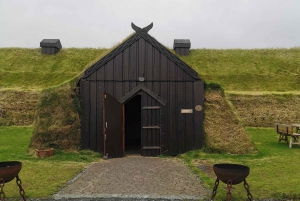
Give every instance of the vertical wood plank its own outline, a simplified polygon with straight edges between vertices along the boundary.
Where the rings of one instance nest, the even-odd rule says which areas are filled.
[[[114,85],[113,81],[114,77],[114,60],[112,60],[108,62],[105,66],[105,81],[106,79],[105,86],[105,92],[106,92],[112,96],[114,97]]]
[[[194,82],[194,106],[199,105],[203,108],[202,109],[201,111],[195,111],[194,116],[194,136],[195,134],[194,141],[194,147],[195,149],[199,149],[203,146],[204,140],[203,126],[204,110],[204,82],[201,80]]]
[[[185,85],[185,91],[186,103],[185,101],[186,108],[191,109],[193,110],[193,114],[186,114],[185,117],[185,125],[186,145],[186,149],[185,151],[193,150],[194,148],[194,113],[197,112],[193,109],[195,108],[193,101],[194,103],[194,99],[190,97],[193,97],[194,93],[193,88],[194,90],[194,86],[193,82],[186,82]]]
[[[114,88],[115,95],[115,98],[118,100],[122,98],[123,96],[123,82],[117,81],[115,82],[114,83],[115,90]]]
[[[114,81],[122,81],[123,79],[123,74],[122,59],[123,58],[122,51],[121,53],[117,55],[114,59]]]
[[[90,100],[91,104],[90,121],[90,147],[93,151],[97,151],[97,113],[97,86],[95,81],[91,81],[90,84]],[[96,74],[93,74],[91,75],[92,79],[96,79]]]
[[[107,93],[112,96],[115,97],[115,85],[114,87],[115,82],[111,81],[106,81],[105,85],[106,84],[107,85],[106,90]]]
[[[166,107],[162,105],[161,106],[161,116],[160,121],[161,119],[160,125],[161,123],[161,139],[160,139],[162,147],[161,152],[163,155],[169,148],[169,138],[168,133],[169,135],[168,128],[168,115],[165,115],[165,113],[167,114],[168,103]],[[169,96],[168,87],[168,82],[162,82],[161,85],[161,98],[166,101],[168,100],[168,94]]]
[[[177,110],[178,110],[176,106],[177,97],[176,94],[177,91],[175,82],[170,82],[169,87],[169,92],[170,94],[168,102],[169,104],[169,120],[170,138],[170,150],[169,154],[172,155],[176,155],[178,154],[178,150],[177,131]]]
[[[161,75],[160,81],[164,82],[167,81],[169,72],[168,71],[168,61],[166,56],[162,54],[161,53],[160,64],[160,77]]]
[[[145,40],[142,38],[140,38],[139,41],[138,46],[139,44],[138,51],[138,76],[140,77],[144,77],[145,75],[145,59],[146,53]]]
[[[114,64],[114,71],[115,75],[114,84],[114,99],[115,97],[118,101],[122,96],[123,98],[123,71],[123,53],[121,52],[120,54],[116,56]]]
[[[104,81],[105,79],[105,70],[104,72],[105,68],[104,66],[100,68],[96,71],[97,76],[96,80],[97,78],[97,81]]]
[[[153,59],[153,80],[158,81],[162,80],[160,78],[161,75],[160,74],[160,67],[161,69],[160,62],[160,58],[161,54],[157,49],[153,48],[154,52],[153,50],[154,54]]]
[[[128,48],[123,51],[123,90],[122,97],[126,95],[128,92],[129,94],[129,70],[130,54],[130,48]]]
[[[161,147],[161,150],[160,154],[164,153],[165,151],[166,146],[165,148],[165,146],[166,142],[165,144],[166,139],[165,132],[165,118],[164,109],[165,109],[161,104],[160,117],[160,125],[161,129],[160,134],[159,138],[160,137],[159,141],[160,141],[159,143]]]
[[[137,42],[133,43],[130,47],[130,51],[129,66],[129,80],[137,80],[137,76],[138,76],[137,72],[138,68],[137,57]]]
[[[98,91],[97,95],[98,97],[98,101],[97,120],[97,135],[98,133],[97,140],[97,146],[99,147],[99,151],[103,153],[104,153],[104,143],[103,138],[104,140],[103,129],[103,91],[105,91],[104,86],[104,82],[98,82]]]
[[[176,112],[177,110],[178,120],[177,124],[178,136],[178,141],[179,153],[184,153],[185,151],[186,136],[185,129],[185,122],[186,114],[181,114],[181,109],[185,109],[186,108],[185,103],[185,99],[187,98],[185,95],[185,82],[177,82],[177,107],[178,105]]]
[[[102,103],[101,99],[103,97],[99,94],[102,94],[100,90],[99,89],[99,81],[98,81],[96,83],[96,141],[97,139],[96,144],[96,149],[99,153],[101,151],[100,148],[101,141],[100,140],[100,130],[102,130],[102,129],[99,124],[100,119],[102,119],[102,113],[99,113],[102,111],[101,106],[102,108]],[[96,75],[98,75],[97,73]],[[98,80],[98,77],[97,79]]]
[[[123,65],[123,81],[128,81],[129,79],[129,65],[130,57],[129,52],[130,54],[129,50],[131,49],[128,48],[124,50],[123,53],[123,59],[122,57],[123,63],[122,61]]]
[[[83,145],[83,148],[86,149],[90,147],[90,143],[89,145],[90,139],[89,128],[90,122],[89,124],[90,113],[90,109],[89,90],[89,82],[84,79],[83,78],[80,82],[80,91],[81,109],[82,110],[81,117],[81,137]]]
[[[114,60],[110,60],[105,66],[105,80],[110,81],[112,81],[114,78]]]
[[[152,45],[147,42],[146,43],[146,57],[145,74],[145,80],[148,81],[152,81],[153,79],[153,49]]]
[[[169,75],[169,81],[175,81],[177,76],[177,75],[176,71],[177,73],[177,68],[178,68],[174,62],[170,61],[169,62],[169,71],[168,69]]]

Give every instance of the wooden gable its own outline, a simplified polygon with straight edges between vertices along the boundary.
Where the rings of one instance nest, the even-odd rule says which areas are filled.
[[[177,57],[165,47],[152,37],[143,29],[137,29],[135,34],[129,38],[100,60],[85,71],[81,79],[95,80],[133,81],[138,81],[143,78],[146,81],[172,81],[200,80],[198,73]],[[96,76],[92,76],[95,72]]]

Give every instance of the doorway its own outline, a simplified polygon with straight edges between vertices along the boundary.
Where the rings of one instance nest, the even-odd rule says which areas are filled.
[[[125,104],[125,154],[141,154],[141,95],[136,95],[126,103]]]

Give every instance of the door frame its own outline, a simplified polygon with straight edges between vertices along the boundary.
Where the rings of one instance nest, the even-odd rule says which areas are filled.
[[[138,85],[138,86],[124,96],[120,99],[119,98],[119,102],[123,104],[123,149],[125,154],[125,122],[126,124],[124,106],[127,102],[138,94],[142,91],[144,92],[155,100],[164,107],[167,105],[167,104],[168,103],[155,93],[145,86],[143,85]],[[143,137],[142,135],[141,137],[141,156],[142,154],[142,141]],[[143,122],[141,122],[141,136],[142,134],[142,132]],[[160,147],[163,146],[165,146],[160,143]],[[141,109],[141,115],[142,113],[142,107]],[[160,129],[160,133],[162,134],[162,132]],[[141,117],[141,121],[142,121],[142,115]],[[143,100],[143,95],[142,98]],[[142,100],[141,101],[142,103]]]

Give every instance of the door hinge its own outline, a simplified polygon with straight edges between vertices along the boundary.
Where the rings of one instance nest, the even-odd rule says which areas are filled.
[[[106,95],[103,97],[106,98]]]
[[[108,125],[106,121],[105,126],[105,128],[107,128],[107,124]]]

